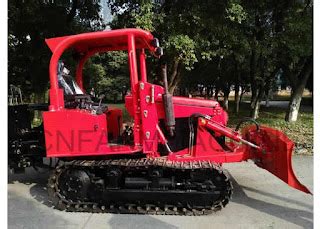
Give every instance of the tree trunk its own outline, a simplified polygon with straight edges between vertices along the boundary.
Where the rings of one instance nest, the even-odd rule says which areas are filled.
[[[252,106],[251,116],[253,119],[257,119],[259,116],[260,103],[262,99],[265,92],[266,81],[269,82],[266,78],[265,66],[267,61],[262,55],[262,53],[260,53],[259,60],[258,59],[259,66],[258,64],[259,69],[260,79],[257,83],[257,77],[253,82],[256,88],[256,95],[252,99],[253,104],[251,104]]]
[[[236,61],[235,70],[235,75],[236,73],[235,80],[235,104],[234,111],[237,115],[239,113],[240,101],[239,91],[240,87],[240,71],[239,71],[237,62]]]
[[[239,113],[240,103],[240,96],[239,91],[240,87],[238,83],[236,83],[235,88],[235,107],[234,111],[237,115]]]
[[[229,93],[225,93],[224,96],[223,104],[223,108],[227,111],[228,111],[229,99],[228,101],[229,95]]]
[[[289,122],[293,122],[297,121],[299,111],[302,98],[303,90],[299,89],[294,91],[293,91],[291,96],[290,101],[286,115],[285,120]],[[301,86],[300,88],[302,88]]]
[[[256,77],[257,59],[256,42],[255,40],[254,43],[254,44],[251,49],[250,67],[250,73],[249,71],[251,83],[251,94],[252,92],[251,101],[251,108],[253,109],[256,103],[257,98],[258,94],[257,86],[256,81]]]
[[[256,94],[258,94],[256,99],[253,105],[253,107],[251,112],[251,116],[253,119],[257,119],[259,116],[260,104],[263,93],[263,91],[261,87],[258,91],[260,91]]]
[[[180,81],[181,71],[182,65],[181,65],[179,60],[177,59],[176,58],[173,62],[172,71],[170,72],[172,72],[170,76],[169,86],[169,91],[172,95],[176,87]]]
[[[114,94],[113,97],[113,103],[116,104],[117,102],[117,94]]]
[[[297,80],[296,86],[293,90],[291,94],[291,96],[288,108],[286,114],[285,120],[289,122],[293,122],[297,121],[301,102],[303,93],[308,79],[312,72],[313,64],[313,59],[309,57],[299,75],[298,79]]]
[[[170,94],[174,94],[174,92],[177,86],[179,81],[176,81],[174,84],[169,87],[169,90]]]
[[[239,101],[239,106],[242,101],[243,95],[245,94],[246,90],[245,86],[241,86],[241,91]]]
[[[252,89],[251,91],[252,95],[251,96],[251,100],[250,105],[252,109],[253,109],[255,105],[258,98],[258,90],[256,89]]]
[[[255,103],[251,113],[251,117],[254,119],[257,119],[259,116],[260,102],[261,101],[256,100],[256,103]]]
[[[228,83],[227,82],[223,87],[223,92],[224,96],[222,106],[227,112],[228,110],[229,101],[230,87]]]
[[[268,107],[270,106],[270,99],[272,91],[272,87],[271,86],[272,82],[271,81],[271,77],[275,75],[273,74],[272,73],[270,78],[269,76],[266,81],[268,82],[266,82],[265,91],[265,106]]]
[[[215,91],[214,99],[217,101],[218,101],[219,93],[220,90],[218,86],[216,86]]]
[[[272,91],[272,90],[269,89],[266,94],[266,102],[265,103],[266,107],[270,107],[270,95]]]
[[[270,99],[273,99],[273,79],[274,79],[276,74],[279,70],[279,67],[276,66],[271,74],[266,78],[265,91],[265,105],[266,107],[270,107]]]
[[[203,87],[199,87],[199,93],[202,98],[203,95]]]

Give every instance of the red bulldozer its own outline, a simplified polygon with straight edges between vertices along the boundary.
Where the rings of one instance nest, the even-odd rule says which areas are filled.
[[[306,193],[311,192],[297,180],[292,168],[291,159],[294,143],[280,131],[260,125],[254,120],[248,119],[241,121],[235,130],[227,127],[228,116],[217,101],[173,96],[168,92],[166,65],[162,63],[161,72],[164,81],[162,86],[149,83],[147,79],[146,52],[159,59],[164,54],[158,40],[149,32],[138,29],[121,29],[88,33],[47,39],[46,42],[52,52],[49,71],[50,75],[49,106],[43,113],[43,127],[45,143],[46,157],[60,159],[48,181],[48,193],[56,208],[69,211],[150,214],[201,215],[210,213],[221,209],[227,205],[232,195],[232,185],[227,173],[221,166],[225,163],[232,163],[252,160],[260,167],[267,170],[292,187]],[[134,124],[123,129],[122,113],[120,109],[98,102],[94,102],[84,90],[82,72],[85,62],[98,52],[127,51],[131,90],[125,97],[125,108],[132,118]],[[77,64],[74,78],[68,75],[61,60],[63,53],[68,50],[77,55]]]

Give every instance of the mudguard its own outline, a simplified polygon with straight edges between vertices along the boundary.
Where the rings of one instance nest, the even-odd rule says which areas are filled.
[[[247,140],[256,144],[262,148],[257,150],[250,148],[250,157],[255,163],[255,164],[264,169],[265,169],[279,178],[290,186],[303,192],[312,194],[304,185],[299,182],[293,171],[292,164],[292,153],[294,148],[294,144],[285,134],[278,130],[269,127],[261,126],[258,131],[255,126],[250,126],[243,131],[243,137]]]

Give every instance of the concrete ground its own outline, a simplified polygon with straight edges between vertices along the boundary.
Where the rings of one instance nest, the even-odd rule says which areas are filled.
[[[233,200],[221,212],[206,216],[162,216],[140,215],[99,214],[81,213],[71,213],[63,212],[53,209],[48,201],[46,189],[47,173],[40,174],[30,170],[24,175],[9,175],[8,194],[8,228],[96,228],[137,228],[141,229],[146,228],[220,228],[313,228],[313,197],[289,187],[284,183],[266,171],[257,167],[251,162],[240,163],[225,165],[231,174],[234,188]],[[298,178],[312,191],[313,187],[313,157],[309,156],[293,156],[293,163],[294,169]]]
[[[276,101],[270,100],[269,103],[269,107],[272,107],[286,109],[288,107],[289,103],[289,101]],[[313,106],[309,105],[307,105],[301,104],[300,106],[300,110],[303,111],[308,112],[312,112],[313,110]],[[263,106],[266,106],[266,101],[261,101],[261,103],[259,103]],[[251,102],[247,101],[245,102],[249,103]]]

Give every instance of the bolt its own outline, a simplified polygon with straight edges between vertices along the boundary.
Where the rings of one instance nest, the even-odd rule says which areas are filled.
[[[201,118],[202,119],[200,119],[202,124],[205,125],[206,124],[206,120]]]
[[[144,88],[144,83],[141,82],[140,85],[140,89],[143,90]]]
[[[150,137],[150,132],[148,130],[146,133],[146,138],[149,139]]]
[[[148,112],[149,111],[145,110],[144,110],[143,114],[144,112],[144,117],[147,118],[148,114]]]

